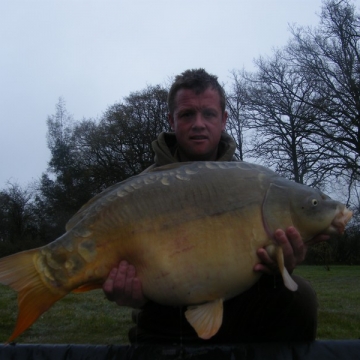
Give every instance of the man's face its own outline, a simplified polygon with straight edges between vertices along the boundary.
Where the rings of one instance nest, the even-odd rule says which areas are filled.
[[[175,108],[174,113],[169,115],[169,122],[176,136],[182,161],[191,160],[216,160],[217,152],[221,134],[225,127],[227,116],[226,112],[222,113],[219,93],[211,88],[209,88],[202,93],[196,94],[193,90],[187,89],[180,89],[177,93],[175,99]]]

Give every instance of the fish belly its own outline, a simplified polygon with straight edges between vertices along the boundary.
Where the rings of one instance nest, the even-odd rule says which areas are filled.
[[[251,218],[240,219],[245,216],[238,212],[233,212],[191,221],[157,231],[137,235],[138,239],[133,242],[147,242],[148,246],[146,251],[139,257],[139,252],[132,254],[127,254],[129,261],[135,265],[143,286],[144,294],[150,299],[163,305],[180,305],[197,304],[221,298],[225,299],[230,298],[248,289],[259,279],[260,275],[252,270],[254,265],[259,262],[256,252],[259,247],[266,245],[269,241],[260,225],[261,219],[260,215]]]

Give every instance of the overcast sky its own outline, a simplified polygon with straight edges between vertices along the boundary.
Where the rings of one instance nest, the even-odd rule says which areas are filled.
[[[25,186],[32,181],[38,179],[46,169],[50,156],[46,141],[46,118],[54,113],[59,97],[63,97],[68,111],[77,120],[100,117],[108,107],[134,91],[143,90],[148,85],[164,84],[168,78],[190,68],[202,67],[218,76],[221,82],[230,84],[230,71],[234,69],[253,70],[253,60],[261,55],[271,55],[273,48],[284,46],[290,37],[289,24],[316,26],[319,22],[318,14],[321,10],[321,0],[37,0],[0,0],[0,110],[0,190],[5,188],[7,181]]]

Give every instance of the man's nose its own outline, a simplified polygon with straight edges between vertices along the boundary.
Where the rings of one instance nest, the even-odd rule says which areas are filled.
[[[193,128],[204,128],[205,126],[205,120],[202,114],[200,113],[196,113],[193,125]]]

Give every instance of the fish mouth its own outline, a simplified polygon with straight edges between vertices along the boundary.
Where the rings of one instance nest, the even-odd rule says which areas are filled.
[[[352,219],[353,212],[346,208],[345,208],[337,214],[333,220],[329,228],[329,233],[334,233],[344,234],[346,224],[350,221],[351,217]]]

